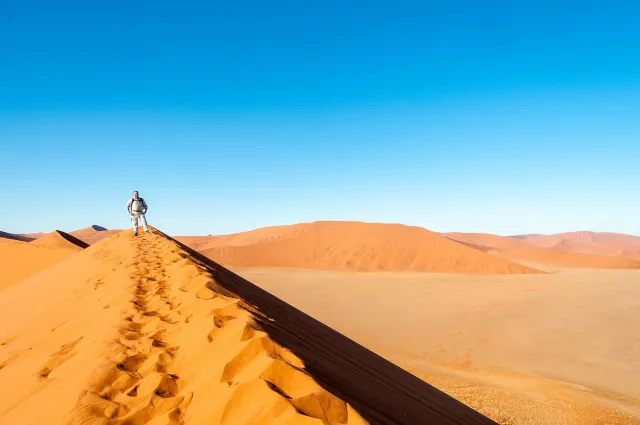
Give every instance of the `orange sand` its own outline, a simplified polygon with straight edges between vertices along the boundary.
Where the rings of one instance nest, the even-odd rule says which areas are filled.
[[[11,287],[0,294],[0,408],[0,425],[99,425],[201,425],[223,425],[424,424],[487,424],[491,421],[406,372],[197,253],[156,231],[136,238],[124,231],[80,252],[44,272]]]
[[[32,245],[41,246],[54,247],[67,248],[79,250],[88,247],[88,244],[67,233],[57,230],[56,230],[37,239],[31,242]]]
[[[253,231],[210,239],[207,244],[216,246],[206,249],[199,248],[203,254],[223,264],[233,266],[271,266],[331,270],[388,271],[406,271],[495,274],[514,273],[541,273],[535,269],[508,261],[446,238],[422,228],[393,224],[376,224],[356,222],[316,222],[295,225],[264,228]]]
[[[76,251],[75,249],[48,247],[38,246],[31,243],[2,239],[0,239],[0,291],[65,259],[73,255]]]
[[[105,238],[120,232],[122,230],[109,230],[100,226],[94,225],[86,228],[73,231],[69,233],[71,235],[90,245],[91,245]]]

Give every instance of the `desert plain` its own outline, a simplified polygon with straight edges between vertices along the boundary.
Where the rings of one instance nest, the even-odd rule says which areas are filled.
[[[577,232],[549,235],[496,235],[473,233],[438,233],[414,226],[352,222],[318,222],[263,228],[231,235],[170,237],[158,230],[134,238],[130,230],[120,231],[94,226],[76,231],[24,234],[0,233],[0,424],[238,424],[475,424],[640,424],[640,237],[613,233]]]

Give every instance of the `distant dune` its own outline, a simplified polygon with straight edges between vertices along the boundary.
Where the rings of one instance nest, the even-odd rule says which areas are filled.
[[[25,235],[18,234],[14,234],[6,232],[0,231],[0,239],[13,240],[27,242],[34,240],[35,238],[30,237]]]
[[[497,250],[502,255],[510,259],[515,259],[528,262],[562,267],[583,268],[618,269],[640,269],[640,262],[627,258],[579,253],[557,251],[550,249],[536,248],[515,247]]]
[[[521,235],[516,235],[508,236],[508,237],[516,239],[525,239],[536,236],[540,236],[540,234],[523,234]]]
[[[45,269],[73,255],[78,250],[66,248],[38,246],[32,243],[4,239],[0,239],[0,290],[4,289]]]
[[[33,239],[37,239],[47,234],[46,232],[35,232],[31,233],[21,234],[21,236],[25,236]]]
[[[225,237],[223,236],[176,236],[175,239],[180,242],[197,251],[201,251],[219,246],[220,246],[219,241]]]
[[[83,249],[89,246],[88,244],[77,238],[67,233],[57,230],[56,230],[37,239],[29,243],[38,246],[57,247],[75,249]]]
[[[69,233],[71,235],[90,245],[91,245],[105,238],[117,233],[122,230],[109,230],[103,227],[97,225],[93,225],[86,228],[73,231]]]
[[[565,240],[551,247],[551,249],[558,251],[591,254],[609,256],[632,257],[640,255],[640,246],[636,245],[622,243],[612,242],[575,241],[571,240]]]
[[[580,231],[576,232],[561,233],[550,235],[531,235],[520,238],[531,244],[543,247],[553,247],[566,241],[576,243],[589,243],[593,242],[600,243],[612,243],[636,246],[640,246],[640,237],[631,235],[607,232],[599,232]]]
[[[208,244],[216,246],[200,251],[205,255],[223,264],[233,266],[272,266],[327,270],[400,271],[495,274],[512,273],[541,273],[536,270],[498,257],[448,239],[423,228],[400,225],[353,222],[316,222],[285,226],[269,227],[213,239]]]
[[[514,261],[521,261],[531,264],[550,265],[564,267],[587,268],[617,268],[621,269],[632,268],[639,268],[634,260],[633,256],[640,253],[640,247],[612,242],[594,242],[592,236],[582,234],[587,232],[578,232],[582,235],[565,234],[542,237],[538,235],[516,239],[512,237],[506,237],[488,234],[468,233],[448,233],[443,235],[480,250],[498,253]],[[553,239],[555,245],[548,246]]]

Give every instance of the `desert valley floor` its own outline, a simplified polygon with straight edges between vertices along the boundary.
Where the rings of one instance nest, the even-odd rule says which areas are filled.
[[[468,276],[416,273],[356,273],[265,268],[261,269],[235,269],[242,276],[415,374],[500,423],[523,424],[640,424],[640,272],[635,270],[563,270],[556,274],[538,275]]]

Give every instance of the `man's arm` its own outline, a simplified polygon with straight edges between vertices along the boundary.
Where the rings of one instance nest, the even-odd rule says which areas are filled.
[[[143,208],[143,214],[147,214],[146,213],[148,209],[148,207],[145,200],[143,199],[142,198]]]
[[[132,199],[130,198],[127,203],[126,205],[126,209],[129,215],[131,215],[131,209]]]

